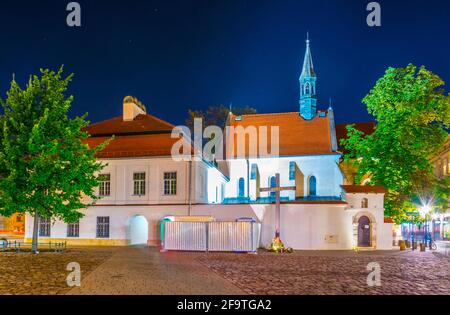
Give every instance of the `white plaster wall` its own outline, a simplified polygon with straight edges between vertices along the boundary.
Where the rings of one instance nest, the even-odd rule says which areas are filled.
[[[343,249],[351,249],[352,226],[351,217],[345,210],[345,205],[301,204],[283,204],[281,208],[281,237],[285,244],[296,249],[311,250],[334,249],[338,250]],[[239,204],[237,205],[219,205],[215,206],[207,205],[199,205],[195,206],[193,211],[195,215],[210,215],[219,220],[234,220],[240,217],[252,217],[257,219],[262,225],[261,246],[265,247],[269,245],[273,238],[275,233],[275,214],[274,205],[264,204]],[[326,235],[337,235],[338,243],[330,243],[325,240]]]
[[[107,166],[101,171],[102,174],[109,173],[111,176],[111,195],[102,198],[96,202],[96,205],[132,205],[140,204],[144,205],[159,204],[188,204],[189,188],[189,162],[185,161],[175,161],[170,157],[159,157],[155,158],[113,159],[100,160]],[[219,187],[219,194],[218,199],[220,203],[223,199],[221,185],[226,183],[226,179],[220,171],[202,161],[193,161],[192,172],[192,203],[208,203],[216,200],[215,187]],[[136,172],[146,172],[146,194],[142,196],[133,195],[133,174]],[[164,195],[164,172],[177,172],[177,195]],[[98,187],[94,192],[98,195]],[[89,199],[85,201],[89,204]]]
[[[352,218],[352,210],[346,210],[346,205],[300,204],[283,204],[281,210],[281,237],[286,246],[299,250],[337,250],[352,249],[352,235],[353,231]],[[85,212],[86,216],[80,220],[80,239],[96,239],[96,216],[110,216],[110,240],[125,240],[130,239],[129,230],[130,219],[136,215],[143,215],[149,222],[149,244],[154,245],[159,244],[159,223],[162,218],[169,215],[188,215],[188,205],[173,205],[123,206],[97,206],[88,208]],[[193,205],[192,215],[209,215],[214,217],[218,220],[235,220],[242,217],[252,217],[262,224],[261,247],[266,247],[273,240],[275,229],[275,218],[274,205],[264,204],[216,205],[208,205]],[[377,249],[391,249],[392,235],[388,225],[378,224],[378,240]],[[57,222],[51,227],[51,238],[66,238],[67,225],[62,222]],[[31,238],[33,217],[27,216],[26,221],[26,238]],[[326,235],[335,237],[335,241],[326,241]]]
[[[229,160],[230,180],[227,184],[226,193],[226,197],[234,198],[238,196],[238,181],[242,176],[245,180],[246,186],[245,192],[247,197],[247,188],[249,175],[247,175],[251,170],[251,165],[257,163],[260,176],[260,188],[269,187],[269,178],[280,172],[280,183],[282,187],[291,186],[295,186],[295,180],[289,180],[289,166],[290,162],[296,162],[298,167],[304,175],[304,195],[307,196],[308,180],[310,176],[315,176],[317,181],[317,196],[333,196],[340,197],[341,193],[340,185],[343,183],[343,177],[338,165],[339,155],[319,155],[317,156],[305,156],[289,157],[249,159],[249,171],[247,167],[247,161],[244,159],[239,159]],[[257,193],[256,180],[250,180],[250,199],[255,201]],[[288,197],[292,200],[295,199],[295,191],[284,191],[280,193],[282,197]],[[260,197],[267,197],[269,193],[261,193]]]
[[[130,239],[129,226],[131,218],[137,215],[141,215],[145,217],[149,224],[148,234],[149,244],[156,244],[159,239],[159,223],[161,219],[168,215],[188,215],[188,205],[182,205],[172,206],[166,205],[160,205],[156,206],[95,206],[83,211],[85,215],[80,221],[80,233],[78,239],[97,239],[96,232],[97,217],[102,216],[110,216],[110,235],[109,240],[125,240]],[[60,221],[55,221],[51,228],[51,238],[67,238],[67,224]],[[26,220],[26,225],[25,238],[32,238],[33,217],[27,215]]]
[[[353,217],[362,214],[367,213],[375,219],[376,227],[376,249],[383,250],[388,250],[392,249],[393,233],[393,223],[384,223],[384,194],[380,193],[346,193],[344,196],[348,204],[348,213],[350,213],[353,221]],[[361,208],[363,198],[367,198],[368,202],[368,208]]]

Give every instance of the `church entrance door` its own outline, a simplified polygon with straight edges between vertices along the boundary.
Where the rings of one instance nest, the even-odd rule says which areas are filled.
[[[371,236],[370,219],[366,216],[362,216],[358,221],[358,246],[361,247],[370,247],[371,245]]]

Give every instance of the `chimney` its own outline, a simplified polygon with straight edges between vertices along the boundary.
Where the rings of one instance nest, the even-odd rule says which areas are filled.
[[[136,98],[132,96],[126,96],[123,101],[123,121],[133,121],[138,115],[142,114],[146,114],[146,107]]]

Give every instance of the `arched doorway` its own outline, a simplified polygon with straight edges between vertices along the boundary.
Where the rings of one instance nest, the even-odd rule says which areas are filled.
[[[148,241],[148,239],[149,225],[147,220],[144,216],[140,215],[137,215],[131,218],[129,227],[130,231],[130,245],[147,245]]]
[[[245,180],[242,176],[240,179],[239,177],[238,186],[238,197],[243,198],[245,195]]]
[[[370,247],[371,245],[371,234],[370,219],[366,216],[361,216],[358,221],[358,247]]]

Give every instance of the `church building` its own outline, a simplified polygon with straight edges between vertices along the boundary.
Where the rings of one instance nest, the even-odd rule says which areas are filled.
[[[96,146],[114,135],[114,139],[97,157],[107,165],[100,175],[101,183],[97,192],[101,199],[83,211],[85,215],[78,223],[69,224],[40,220],[40,239],[65,240],[72,244],[113,245],[147,244],[156,245],[161,242],[159,224],[162,219],[169,216],[183,216],[192,220],[234,221],[239,218],[253,218],[261,224],[260,246],[265,247],[272,241],[275,231],[276,188],[280,190],[280,237],[287,246],[300,250],[392,249],[392,223],[384,219],[384,188],[374,186],[356,186],[346,180],[340,166],[342,154],[339,148],[333,108],[320,109],[317,102],[318,78],[314,68],[310,44],[308,39],[299,84],[300,90],[298,105],[293,106],[293,112],[241,115],[229,114],[226,127],[244,130],[244,150],[240,150],[237,135],[231,132],[226,139],[225,161],[211,163],[204,159],[189,161],[175,161],[171,155],[171,149],[177,140],[170,137],[174,126],[149,114],[146,107],[134,97],[125,97],[123,104],[123,116],[90,125],[87,130],[91,136],[88,141],[89,146]],[[31,239],[33,220],[27,215],[25,238]],[[277,138],[264,132],[277,132]],[[257,143],[258,150],[249,150]]]

